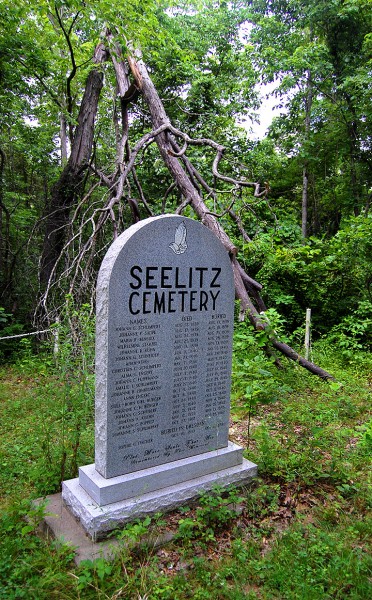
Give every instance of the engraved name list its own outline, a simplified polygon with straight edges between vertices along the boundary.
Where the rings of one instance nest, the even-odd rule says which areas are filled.
[[[164,220],[168,228],[164,234],[164,221],[151,220],[151,237],[147,227],[139,230],[123,244],[111,269],[108,285],[103,281],[107,274],[104,261],[99,289],[106,290],[107,324],[105,330],[97,331],[97,346],[105,340],[107,349],[105,372],[96,375],[104,383],[99,393],[105,395],[103,412],[101,399],[97,406],[98,434],[105,444],[99,443],[96,455],[96,468],[104,477],[112,477],[227,446],[233,315],[233,286],[231,266],[227,252],[207,229],[191,219],[174,216]],[[200,244],[200,228],[205,238]]]

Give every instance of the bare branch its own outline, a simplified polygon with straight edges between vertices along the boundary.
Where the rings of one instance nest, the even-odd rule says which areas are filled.
[[[138,191],[142,202],[149,216],[153,216],[154,214],[151,209],[145,197],[136,172],[135,167],[134,169],[133,167],[132,172],[133,179]]]
[[[181,203],[177,208],[175,211],[175,214],[182,214],[186,207],[191,204],[191,199],[189,198],[184,198]]]
[[[174,190],[177,186],[175,182],[173,182],[168,188],[165,193],[162,202],[162,213],[165,213],[165,209],[166,201],[168,197]]]
[[[221,218],[225,216],[225,215],[229,213],[235,203],[236,199],[235,196],[232,201],[228,207],[221,213],[220,214],[214,213],[216,212],[207,211],[207,215],[208,214],[212,215],[217,218]],[[233,193],[233,191],[232,190],[227,193]]]
[[[251,286],[260,291],[263,289],[263,286],[259,283],[249,276],[247,274],[241,266],[242,265],[238,264],[238,268],[241,276],[244,282],[246,282]]]
[[[249,243],[252,241],[251,239],[246,232],[243,226],[242,221],[238,215],[232,210],[230,208],[229,213],[229,214],[236,224],[244,240],[245,241]]]
[[[55,6],[55,12],[58,22],[66,41],[68,48],[70,56],[72,68],[66,80],[67,113],[72,117],[73,107],[73,100],[71,88],[71,83],[75,76],[77,71],[77,67],[75,59],[74,50],[72,45],[70,36],[74,25],[80,13],[79,11],[72,20],[71,24],[68,31],[66,31],[57,6]],[[72,123],[70,119],[69,123],[70,137],[71,142],[73,135],[72,128]]]
[[[246,181],[245,179],[239,180],[223,175],[218,172],[218,166],[222,158],[225,151],[225,147],[208,138],[197,138],[195,139],[191,138],[185,133],[177,129],[170,124],[169,125],[168,130],[176,136],[182,138],[185,143],[182,149],[177,152],[173,150],[169,150],[169,153],[175,157],[180,157],[185,154],[188,145],[194,145],[199,146],[204,145],[209,146],[216,150],[216,155],[212,169],[213,175],[218,179],[232,184],[237,187],[255,187],[254,196],[258,198],[267,194],[266,185],[263,191],[260,192],[261,184],[257,182]]]

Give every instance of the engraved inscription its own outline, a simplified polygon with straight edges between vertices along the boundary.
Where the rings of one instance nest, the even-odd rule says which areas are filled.
[[[96,468],[104,477],[113,477],[227,446],[230,393],[231,355],[234,299],[233,276],[229,257],[222,245],[205,227],[190,219],[177,217],[149,219],[149,224],[137,227],[133,236],[125,234],[125,243],[115,242],[119,252],[113,262],[114,250],[109,251],[111,270],[103,263],[104,292],[97,286],[97,305],[107,303],[108,322],[98,328],[106,337],[107,366],[104,385],[105,409],[97,411],[98,419],[105,419],[104,428],[99,421],[97,426],[99,450],[96,454]],[[104,302],[98,297],[106,294]]]

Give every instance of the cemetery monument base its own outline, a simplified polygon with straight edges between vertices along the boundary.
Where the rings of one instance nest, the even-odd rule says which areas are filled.
[[[63,482],[62,496],[66,505],[92,538],[97,539],[128,521],[153,513],[168,511],[216,487],[246,484],[256,473],[256,466],[243,458],[241,448],[228,441],[234,308],[234,279],[230,259],[221,242],[202,224],[192,219],[172,214],[143,220],[132,226],[116,239],[103,260],[97,282],[95,446],[95,464],[79,468],[79,478]]]
[[[106,480],[95,471],[93,464],[80,469],[79,478],[64,481],[62,493],[64,501],[70,511],[80,522],[84,529],[93,540],[103,539],[110,531],[122,527],[128,522],[137,518],[143,518],[148,515],[170,511],[185,503],[196,499],[201,493],[212,491],[214,488],[248,484],[257,474],[257,466],[242,457],[242,448],[230,442],[228,448],[207,453],[201,455],[146,469],[136,473],[112,478]],[[118,500],[121,495],[127,496],[128,490],[138,489],[137,493],[131,497]],[[158,489],[156,485],[160,482],[168,484]],[[101,506],[92,496],[101,497]],[[215,468],[220,469],[211,473],[207,471]],[[109,503],[110,494],[114,501]]]

